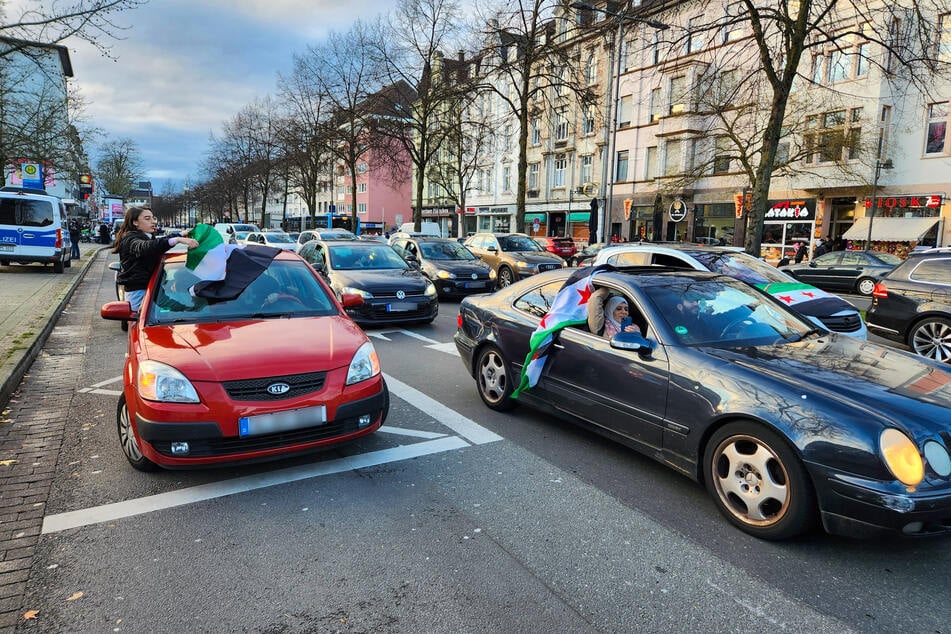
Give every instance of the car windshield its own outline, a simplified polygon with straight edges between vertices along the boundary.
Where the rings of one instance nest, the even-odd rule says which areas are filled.
[[[473,260],[477,258],[466,248],[457,242],[420,242],[419,245],[423,257],[432,260]]]
[[[294,241],[289,235],[281,233],[268,233],[264,234],[265,238],[268,243],[281,243],[283,244],[294,243]]]
[[[742,252],[726,251],[721,252],[713,251],[697,251],[689,253],[711,271],[739,279],[750,284],[757,285],[776,283],[787,283],[793,280],[767,263]]]
[[[193,297],[189,290],[200,280],[193,272],[185,268],[183,261],[166,262],[153,292],[153,297],[148,309],[148,321],[151,325],[210,321],[229,321],[247,319],[282,317],[301,317],[335,315],[339,313],[332,299],[317,280],[311,268],[305,262],[273,260],[265,271],[260,275],[235,299],[210,302],[202,297]]]
[[[326,240],[342,240],[351,239],[355,240],[358,239],[356,235],[348,231],[324,231],[319,233],[321,239]]]
[[[249,232],[236,232],[235,231],[234,236],[236,240],[242,240],[246,239],[249,234]]]
[[[888,265],[896,266],[904,261],[897,256],[893,254],[885,252],[869,252],[869,255],[878,260]]]
[[[330,247],[331,267],[336,270],[384,269],[407,269],[409,265],[390,247],[382,244],[378,245],[362,241],[357,241],[360,246],[338,245]]]
[[[506,252],[521,251],[542,251],[543,249],[533,240],[526,236],[518,236],[510,235],[508,236],[499,236],[498,240],[501,250]]]
[[[240,224],[236,224],[232,226],[234,231],[241,231],[250,233],[259,230],[257,228],[251,225]]]
[[[646,293],[681,344],[723,346],[728,347],[766,345],[800,340],[812,331],[812,325],[804,322],[793,313],[776,304],[760,292],[742,283],[720,279],[679,281],[659,286],[644,287]]]

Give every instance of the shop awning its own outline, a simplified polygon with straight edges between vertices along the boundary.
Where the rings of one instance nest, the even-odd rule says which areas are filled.
[[[547,218],[545,213],[526,213],[524,216],[526,222],[530,223],[537,219],[540,222],[546,222]]]
[[[590,212],[571,212],[569,215],[569,222],[578,222],[587,223],[590,216]]]
[[[922,218],[890,217],[873,218],[871,241],[904,241],[911,242],[918,241],[941,219],[936,217]],[[869,218],[864,217],[859,219],[842,235],[845,240],[868,240]]]

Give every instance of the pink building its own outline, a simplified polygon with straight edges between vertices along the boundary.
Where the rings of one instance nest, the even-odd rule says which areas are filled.
[[[368,151],[357,166],[356,195],[356,212],[360,222],[361,233],[390,231],[404,222],[412,222],[412,172],[401,168],[396,165],[410,165],[411,162],[404,148],[393,149],[391,156],[386,160],[374,160],[373,151]],[[337,214],[351,216],[354,210],[350,175],[342,163],[337,165],[335,183],[335,202]]]

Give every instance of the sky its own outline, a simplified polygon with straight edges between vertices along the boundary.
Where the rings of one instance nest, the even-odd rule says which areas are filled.
[[[161,193],[169,180],[179,192],[185,179],[201,181],[200,166],[209,148],[212,133],[219,137],[222,124],[258,97],[277,94],[277,73],[290,74],[294,55],[321,41],[331,30],[346,31],[357,18],[372,20],[394,0],[151,0],[147,4],[118,16],[116,22],[127,27],[111,46],[111,60],[83,41],[67,41],[74,73],[71,83],[78,88],[88,104],[83,115],[89,126],[104,130],[108,139],[132,138],[140,149],[146,178],[151,180],[154,192]],[[94,167],[98,143],[86,147]]]

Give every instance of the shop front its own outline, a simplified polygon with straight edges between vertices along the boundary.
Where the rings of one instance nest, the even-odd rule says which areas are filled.
[[[792,260],[795,256],[797,242],[809,247],[810,256],[813,243],[812,238],[815,232],[817,202],[816,198],[798,198],[794,199],[770,200],[764,219],[760,256],[769,263],[775,265],[784,258]]]
[[[889,252],[904,258],[914,248],[943,246],[944,218],[941,213],[945,206],[944,194],[925,194],[921,195],[907,195],[885,196],[876,199],[874,212],[871,198],[865,200],[866,216],[858,219],[843,235],[849,249],[864,249],[870,238],[869,250]]]
[[[504,233],[509,233],[514,230],[514,226],[512,212],[513,208],[506,206],[500,207],[481,207],[477,208],[476,217],[477,232]]]
[[[713,239],[725,238],[733,235],[735,222],[735,204],[732,202],[697,204],[694,209],[694,230],[693,235],[695,241],[702,238]]]

